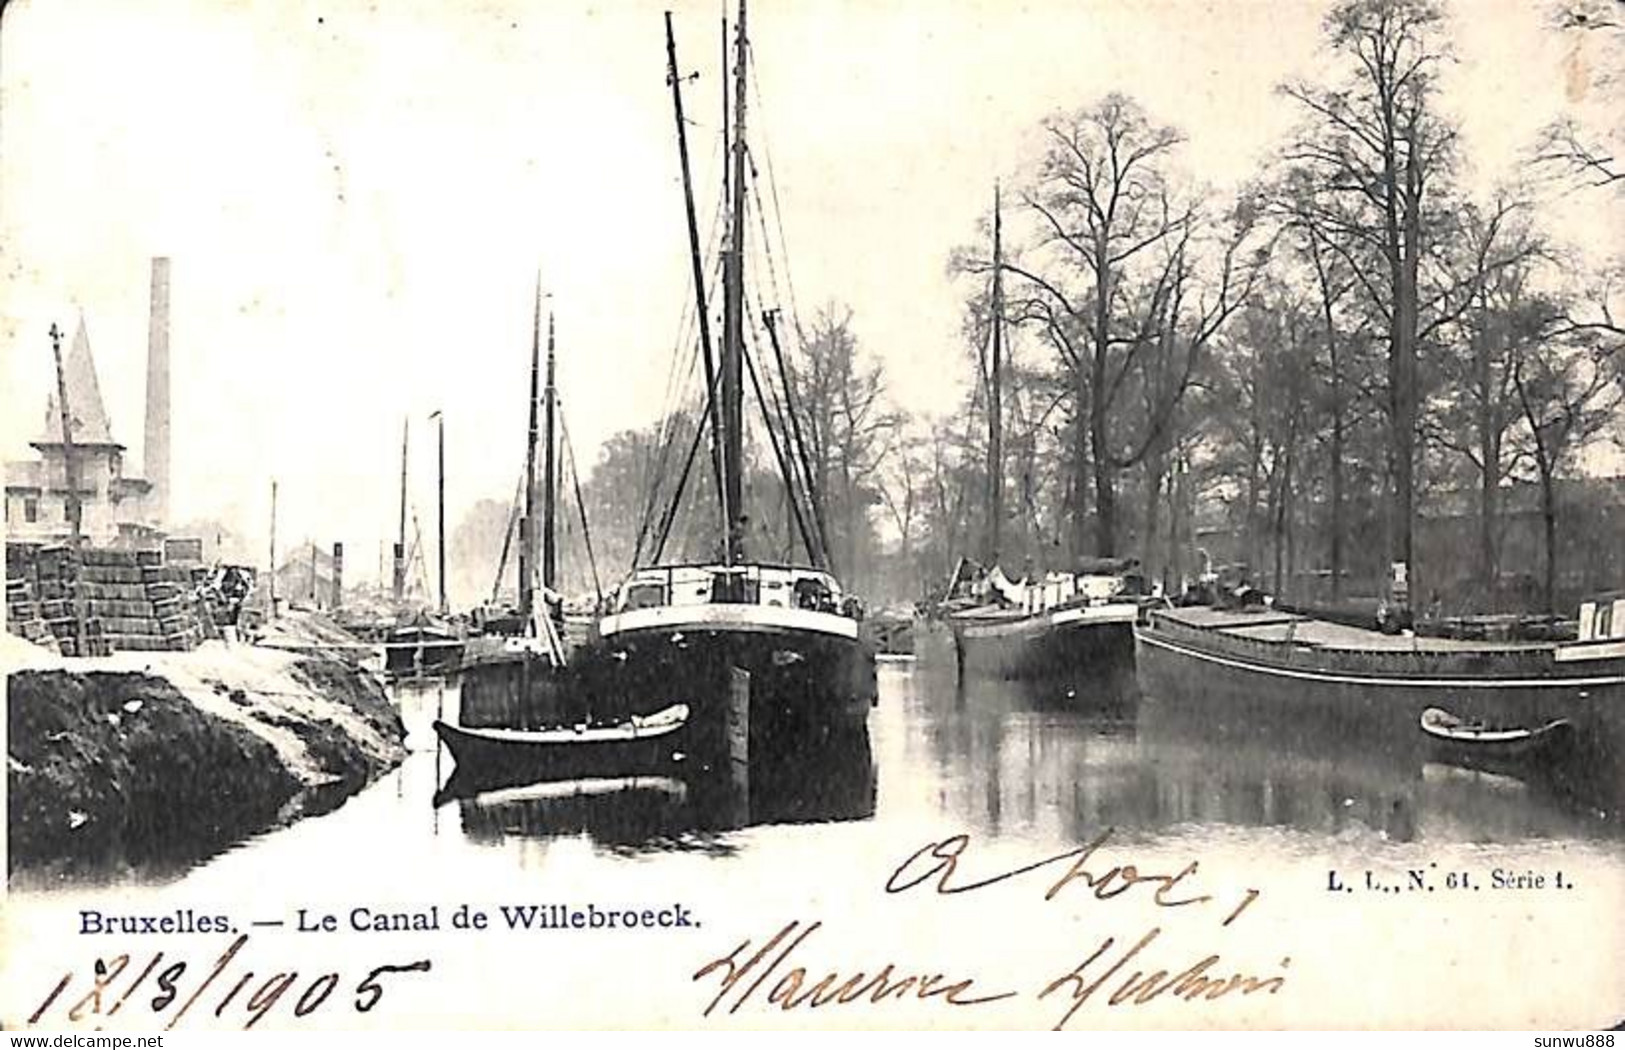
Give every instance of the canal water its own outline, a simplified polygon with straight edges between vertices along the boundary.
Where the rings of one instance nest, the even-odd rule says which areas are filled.
[[[1381,750],[1305,726],[1234,725],[1195,697],[1138,696],[1133,685],[1026,688],[1004,683],[958,683],[946,641],[928,636],[918,659],[882,663],[868,737],[809,766],[758,779],[746,797],[697,797],[683,782],[656,778],[523,786],[446,799],[452,767],[429,726],[456,713],[454,687],[406,686],[394,693],[409,731],[410,758],[333,812],[253,837],[164,882],[116,875],[40,896],[42,922],[69,923],[88,900],[147,910],[209,900],[279,936],[300,925],[299,908],[348,916],[360,901],[381,912],[475,901],[622,899],[689,902],[729,934],[684,954],[675,985],[625,1013],[597,1003],[594,966],[628,967],[615,948],[573,948],[567,974],[550,972],[548,1017],[588,1023],[694,1023],[710,994],[695,997],[687,963],[776,929],[779,919],[819,917],[822,937],[856,950],[882,930],[884,943],[966,961],[986,959],[978,945],[1034,953],[1061,936],[1043,893],[1073,863],[1066,859],[972,894],[921,896],[936,886],[1014,870],[1096,842],[1089,879],[1126,865],[1170,875],[1190,863],[1214,900],[1260,901],[1245,937],[1216,922],[1187,938],[1229,936],[1226,959],[1246,954],[1258,973],[1285,972],[1298,996],[1205,1016],[1202,1024],[1598,1024],[1624,1009],[1625,824],[1606,797],[1579,797],[1532,780],[1387,757]],[[1184,912],[1105,910],[1115,895],[1096,893],[1065,916],[1118,937],[1106,919],[1157,924],[1164,944],[1193,922]],[[911,1018],[907,1023],[1051,1025],[1057,1010],[1031,1005],[1028,1012]],[[505,998],[479,1015],[535,1024],[538,1005]],[[475,1006],[418,1003],[439,1022]],[[479,1000],[488,985],[465,973],[458,996]],[[634,953],[641,968],[666,952],[651,945]],[[1342,994],[1377,975],[1365,1001]],[[1489,996],[1502,980],[1528,991]],[[1136,1024],[1116,1014],[1092,1023]]]
[[[455,719],[456,686],[405,685],[394,692],[409,733],[407,762],[333,813],[250,839],[200,867],[299,866],[304,842],[351,830],[371,841],[420,841],[446,864],[488,865],[495,854],[522,868],[546,863],[552,853],[584,850],[609,862],[685,851],[748,862],[753,842],[782,837],[809,837],[835,849],[843,835],[873,832],[843,825],[869,824],[882,829],[931,825],[1041,847],[1089,838],[1108,826],[1119,840],[1198,846],[1214,840],[1259,839],[1274,849],[1315,853],[1328,843],[1558,848],[1603,858],[1625,859],[1625,822],[1605,796],[1568,793],[1543,780],[1390,758],[1364,740],[1351,745],[1313,725],[1232,726],[1196,698],[1140,696],[1129,682],[1092,692],[1089,683],[1034,686],[994,681],[958,682],[949,653],[933,638],[919,659],[882,662],[879,671],[880,699],[871,716],[868,739],[818,755],[805,767],[759,777],[748,799],[698,797],[677,779],[635,778],[511,787],[446,799],[454,767],[429,728],[436,717]]]

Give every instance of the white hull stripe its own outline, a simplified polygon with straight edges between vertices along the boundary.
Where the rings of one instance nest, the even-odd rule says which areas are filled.
[[[856,640],[858,633],[858,622],[846,616],[804,609],[753,604],[713,603],[690,605],[668,605],[635,610],[603,617],[599,624],[600,634],[605,637],[629,631],[650,629],[674,630],[735,629],[745,631],[806,631]]]
[[[1625,641],[1608,641],[1572,643],[1559,646],[1554,652],[1554,659],[1558,662],[1566,663],[1625,657]]]
[[[1063,626],[1068,624],[1081,622],[1111,624],[1131,624],[1136,621],[1138,610],[1136,606],[1119,603],[1097,606],[1087,606],[1059,611],[1050,615],[1049,621],[1052,626]]]
[[[1137,638],[1144,643],[1209,662],[1237,669],[1295,679],[1342,684],[1394,688],[1489,689],[1569,688],[1625,685],[1625,675],[1582,677],[1559,677],[1514,679],[1469,677],[1437,678],[1387,677],[1353,675],[1330,672],[1297,670],[1223,657],[1200,650],[1150,636],[1148,632],[1137,632]]]
[[[1014,620],[967,623],[958,628],[959,634],[968,640],[1034,640],[1051,634],[1073,640],[1099,636],[1116,635],[1133,627],[1133,619],[1088,619],[1078,618],[1057,622],[1046,616],[1038,615]]]

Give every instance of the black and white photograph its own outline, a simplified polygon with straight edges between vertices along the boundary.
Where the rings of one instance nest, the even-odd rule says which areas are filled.
[[[401,0],[11,0],[0,6],[0,454],[4,466],[5,914],[0,926],[0,1029],[72,1033],[568,1029],[1605,1030],[1625,1023],[1625,2],[1621,0]]]

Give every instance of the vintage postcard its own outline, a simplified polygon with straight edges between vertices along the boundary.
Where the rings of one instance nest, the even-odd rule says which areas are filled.
[[[0,14],[0,431],[5,471],[6,897],[0,924],[0,1026],[49,1032],[591,1028],[952,1029],[1611,1029],[1625,1017],[1625,204],[1625,7],[1615,0],[829,0],[320,2],[13,0]]]

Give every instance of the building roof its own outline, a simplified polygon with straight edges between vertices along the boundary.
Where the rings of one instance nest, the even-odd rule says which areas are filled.
[[[66,387],[70,419],[69,426],[75,442],[85,444],[119,445],[113,436],[100,389],[84,319],[81,313],[76,334],[63,362],[64,382]],[[42,434],[31,443],[36,447],[62,445],[62,424],[55,385],[49,393]]]
[[[5,465],[5,485],[7,489],[37,489],[42,486],[43,462],[38,459],[28,461],[8,461]]]

